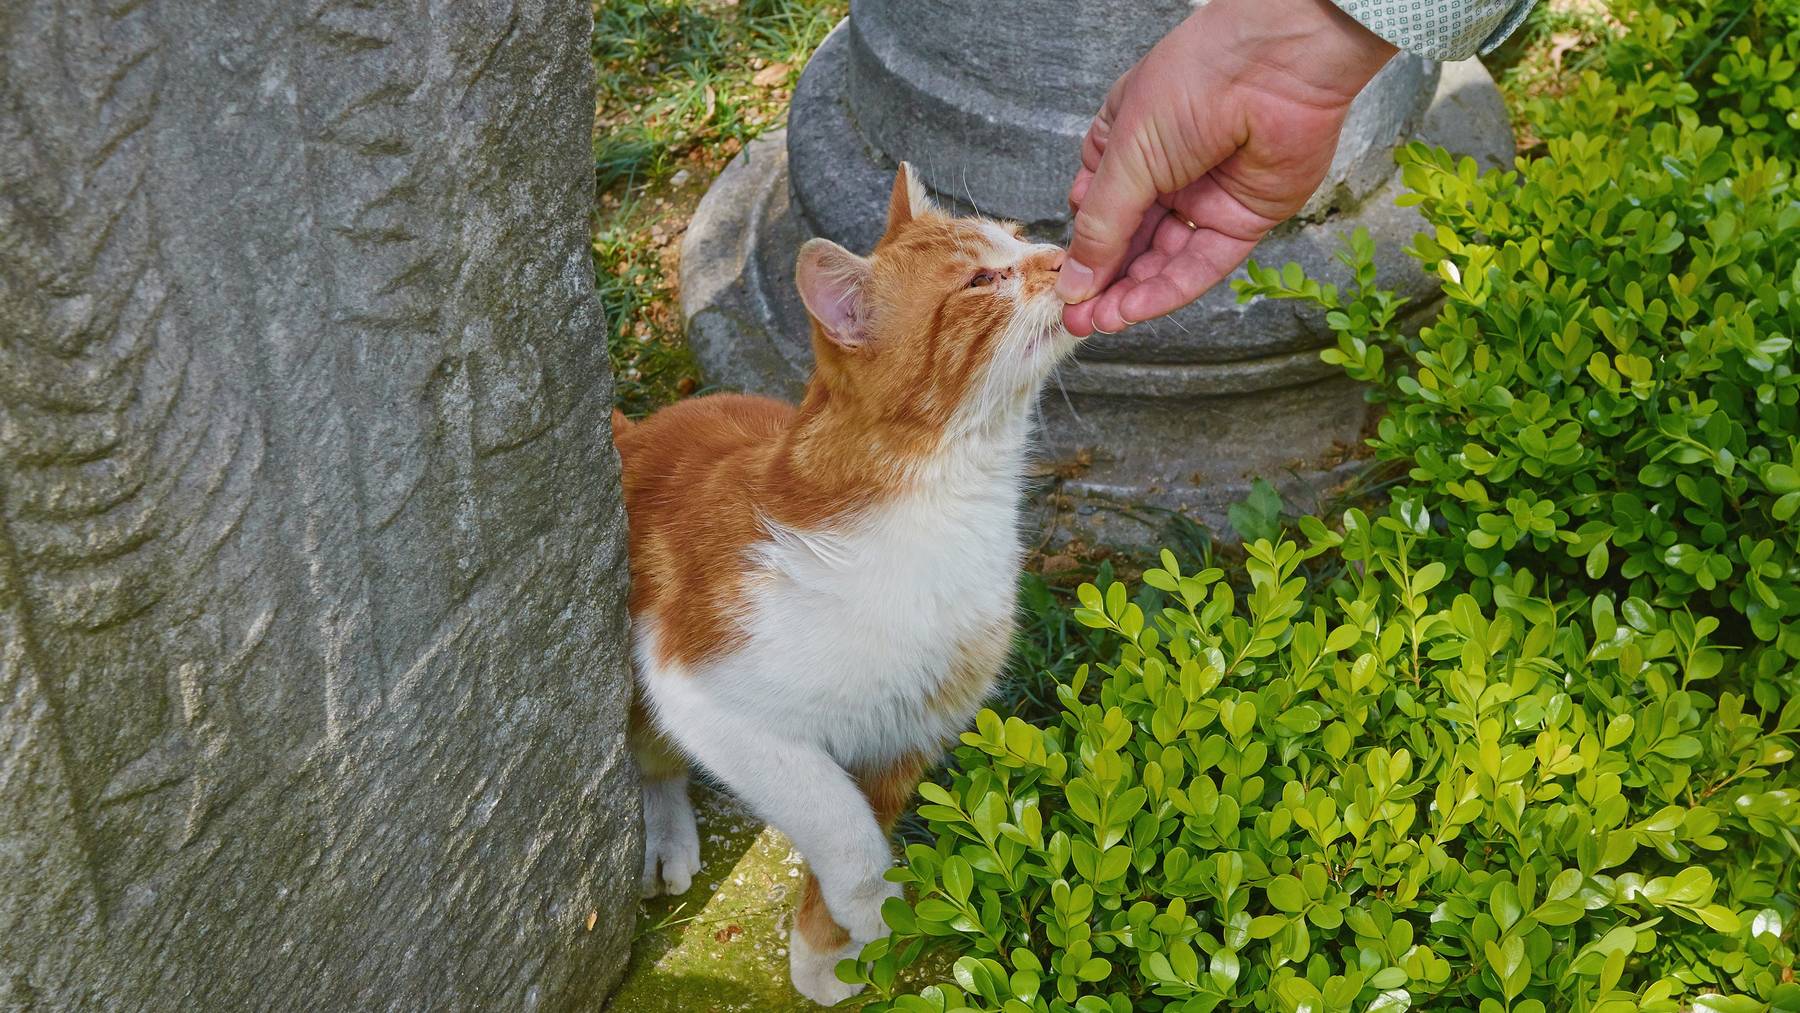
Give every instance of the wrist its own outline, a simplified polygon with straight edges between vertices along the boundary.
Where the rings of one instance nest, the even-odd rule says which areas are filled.
[[[1212,0],[1189,17],[1183,27],[1214,34],[1225,41],[1223,50],[1239,56],[1242,72],[1262,73],[1276,69],[1310,91],[1349,102],[1399,50],[1328,0]]]

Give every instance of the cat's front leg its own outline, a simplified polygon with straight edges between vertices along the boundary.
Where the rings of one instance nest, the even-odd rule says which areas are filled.
[[[888,934],[880,910],[887,898],[900,895],[900,888],[882,876],[893,864],[890,845],[865,795],[854,779],[819,746],[781,733],[779,721],[755,711],[724,706],[712,698],[702,680],[675,675],[653,684],[662,726],[694,758],[770,824],[788,836],[807,861],[818,882],[818,893],[832,926],[841,927],[842,938],[820,933],[819,946],[806,941],[798,923],[789,945],[805,945],[805,952],[790,955],[795,989],[816,1002],[832,1004],[859,990],[836,979],[833,969],[840,958],[854,955],[863,943]]]
[[[790,973],[793,981],[817,983],[800,991],[817,1001],[828,1004],[858,992],[860,986],[850,986],[836,979],[835,969],[840,960],[857,957],[862,945],[835,921],[825,903],[818,877],[809,869],[790,935]],[[888,834],[913,795],[927,762],[923,753],[913,753],[874,770],[862,771],[857,779],[884,835]],[[876,935],[885,935],[885,926]]]

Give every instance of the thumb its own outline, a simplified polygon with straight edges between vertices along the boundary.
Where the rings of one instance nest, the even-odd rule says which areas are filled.
[[[1066,303],[1080,302],[1098,295],[1119,272],[1133,236],[1158,194],[1141,153],[1142,147],[1131,136],[1113,136],[1083,194],[1074,221],[1073,237],[1057,285],[1057,295]]]

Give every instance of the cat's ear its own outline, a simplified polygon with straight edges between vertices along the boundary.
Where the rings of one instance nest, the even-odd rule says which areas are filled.
[[[872,268],[867,260],[826,239],[815,238],[807,241],[800,250],[796,268],[797,287],[807,310],[833,342],[844,347],[857,347],[868,339],[865,290]]]
[[[890,235],[898,228],[916,218],[936,210],[930,201],[925,188],[916,171],[908,163],[900,162],[891,193],[887,219],[887,231]]]

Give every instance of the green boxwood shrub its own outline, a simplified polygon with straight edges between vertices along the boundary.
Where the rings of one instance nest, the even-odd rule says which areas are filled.
[[[1622,117],[1633,122],[1668,118],[1675,109],[1688,109],[1723,127],[1733,137],[1747,137],[1790,160],[1800,156],[1800,3],[1790,0],[1613,0],[1607,8],[1626,30],[1578,63],[1588,66],[1570,97],[1553,96],[1527,109],[1528,120],[1558,134],[1615,132]]]
[[[1443,307],[1415,337],[1397,327],[1398,300],[1374,285],[1370,243],[1359,235],[1345,254],[1354,278],[1345,289],[1253,264],[1241,294],[1307,300],[1325,308],[1338,345],[1325,356],[1369,384],[1385,411],[1374,445],[1379,457],[1409,466],[1408,481],[1394,492],[1440,518],[1425,551],[1470,573],[1483,602],[1485,582],[1527,565],[1552,578],[1556,594],[1612,593],[1714,616],[1725,645],[1748,649],[1754,696],[1767,709],[1800,685],[1792,674],[1800,654],[1800,380],[1800,192],[1794,188],[1796,133],[1767,115],[1769,102],[1792,110],[1790,45],[1800,49],[1800,5],[1787,5],[1788,38],[1766,52],[1739,53],[1749,35],[1712,39],[1712,57],[1698,51],[1721,20],[1774,36],[1774,15],[1761,4],[1728,3],[1707,15],[1693,5],[1678,15],[1637,3],[1606,75],[1591,71],[1559,105],[1545,108],[1545,151],[1508,172],[1477,173],[1473,163],[1417,144],[1399,154],[1408,193],[1430,227],[1408,251],[1442,279]],[[1712,62],[1717,81],[1701,93],[1667,68],[1693,58]]]
[[[1462,577],[1440,561],[1418,562],[1427,516],[1402,505],[1376,521],[1351,510],[1340,534],[1309,521],[1310,547],[1260,541],[1248,548],[1249,591],[1240,597],[1217,569],[1183,574],[1172,555],[1142,577],[1166,603],[1147,612],[1118,585],[1082,588],[1078,621],[1114,636],[1117,655],[1059,685],[1060,720],[1046,729],[985,712],[958,752],[952,783],[923,785],[920,811],[936,842],[911,846],[895,875],[913,895],[885,911],[895,933],[839,972],[872,985],[873,1009],[915,1011],[1349,1010],[1800,1010],[1800,985],[1791,984],[1800,872],[1800,780],[1793,761],[1800,700],[1767,714],[1740,694],[1713,687],[1722,665],[1713,622],[1632,598],[1597,597],[1578,614],[1542,598],[1528,574],[1493,582],[1490,607],[1456,590]],[[960,950],[952,981],[897,995],[895,978],[935,942]],[[1296,575],[1303,558],[1329,552],[1352,564],[1321,588]]]
[[[1345,253],[1353,281],[1340,291],[1289,269],[1252,268],[1244,293],[1319,303],[1339,341],[1326,357],[1368,384],[1385,411],[1374,442],[1378,457],[1405,471],[1384,514],[1346,513],[1340,531],[1305,518],[1305,549],[1279,537],[1271,503],[1248,503],[1232,520],[1252,541],[1241,587],[1216,567],[1185,574],[1168,552],[1134,599],[1120,583],[1083,587],[1075,617],[1116,645],[1056,684],[1056,715],[1042,726],[984,711],[942,783],[922,785],[916,842],[895,874],[910,892],[885,910],[893,932],[839,972],[870,985],[871,1010],[1119,1013],[1206,1010],[1800,1012],[1794,969],[1800,894],[1800,436],[1800,191],[1795,190],[1800,5],[1787,0],[1620,1],[1611,8],[1626,31],[1586,56],[1568,92],[1531,110],[1543,148],[1501,173],[1416,145],[1400,154],[1406,184],[1429,227],[1409,251],[1443,280],[1444,304],[1415,336],[1399,328],[1400,300],[1377,286],[1366,236]],[[936,946],[956,954],[952,981],[901,989]]]

